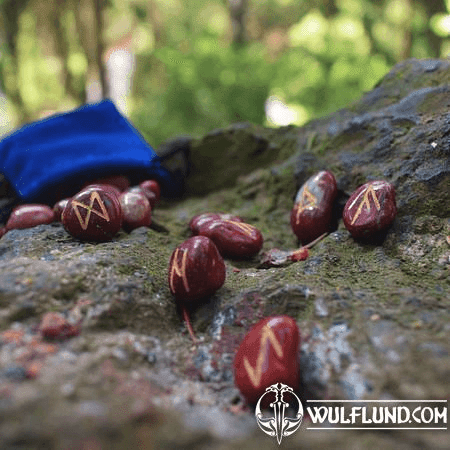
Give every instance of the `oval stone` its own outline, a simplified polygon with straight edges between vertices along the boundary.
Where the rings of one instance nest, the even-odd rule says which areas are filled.
[[[265,318],[252,327],[240,344],[234,360],[234,379],[237,387],[250,404],[255,404],[266,388],[276,383],[283,383],[296,390],[299,386],[300,375],[299,354],[300,333],[295,320],[289,316],[282,315]]]
[[[55,220],[57,221],[61,221],[61,219],[62,213],[69,200],[69,198],[66,198],[61,200],[54,204],[53,211],[55,215]]]
[[[236,222],[244,222],[240,217],[229,214],[221,213],[203,213],[194,216],[190,221],[189,226],[191,230],[194,234],[198,234],[203,227],[213,220],[232,220]]]
[[[195,236],[188,239],[178,246],[173,253],[169,262],[168,279],[171,293],[179,300],[200,300],[211,295],[222,286],[225,280],[226,269],[223,259],[216,246],[209,238],[202,236]]]
[[[131,192],[139,194],[145,196],[149,202],[152,210],[155,208],[157,201],[156,195],[154,192],[147,189],[145,190],[139,186],[134,186],[127,190],[127,192]]]
[[[298,191],[292,211],[290,220],[292,228],[298,239],[304,244],[308,243],[326,232],[330,230],[332,215],[333,203],[337,195],[337,185],[334,175],[328,171],[321,171],[309,178]]]
[[[377,180],[368,182],[361,186],[354,192],[347,201],[343,211],[343,218],[344,224],[354,238],[367,239],[374,237],[389,227],[393,221],[397,213],[395,197],[395,190],[393,185],[383,180]]]
[[[88,189],[95,189],[97,188],[113,192],[118,198],[122,191],[116,186],[112,185],[113,184],[99,183],[92,183],[87,185],[80,191],[84,191]]]
[[[56,219],[53,210],[49,206],[42,204],[23,204],[14,208],[6,224],[6,230],[30,228],[42,224],[50,224]]]
[[[263,243],[263,237],[260,231],[255,227],[244,222],[230,219],[215,219],[199,226],[199,230],[198,234],[204,236],[209,237],[216,245],[220,253],[224,256],[240,259],[245,258],[250,258],[256,254],[261,250]]]
[[[109,185],[116,187],[120,192],[127,190],[130,186],[130,182],[127,176],[121,175],[113,175],[113,176],[98,178],[100,179],[93,180],[85,184],[82,189],[83,190],[89,186],[94,184]]]
[[[139,184],[139,186],[144,192],[147,196],[147,192],[152,192],[154,193],[156,198],[156,202],[159,202],[160,198],[160,192],[161,192],[159,183],[155,180],[145,180]]]
[[[94,241],[99,242],[111,240],[120,229],[122,225],[123,215],[118,197],[113,190],[105,188],[101,186],[92,186],[80,192],[70,199],[63,211],[61,220],[65,229],[74,237],[81,240]]]
[[[151,206],[144,194],[133,192],[124,192],[119,196],[119,200],[123,214],[123,227],[126,231],[130,231],[136,228],[143,226],[148,227],[151,223]]]

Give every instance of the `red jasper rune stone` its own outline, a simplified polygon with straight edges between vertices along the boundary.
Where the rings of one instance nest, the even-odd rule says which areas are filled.
[[[266,388],[277,382],[286,384],[294,389],[298,389],[300,374],[298,356],[300,336],[296,321],[289,316],[282,315],[265,318],[252,327],[240,344],[234,360],[234,370],[235,384],[250,404],[255,404]]]
[[[86,191],[84,190],[95,188],[99,188],[105,190],[112,191],[117,197],[121,194],[121,190],[116,186],[111,184],[99,183],[93,183],[87,185],[80,190],[82,191]]]
[[[55,220],[60,221],[61,221],[61,216],[63,211],[69,200],[69,198],[66,198],[61,200],[54,204],[53,211],[55,215]]]
[[[159,202],[160,196],[160,187],[159,183],[155,180],[145,180],[139,184],[139,186],[147,195],[147,192],[152,192],[154,193],[156,198],[156,202]]]
[[[119,231],[122,225],[123,215],[119,200],[114,191],[100,186],[95,188],[91,186],[80,192],[70,199],[63,211],[61,220],[65,229],[74,237],[81,240],[94,241],[98,242],[111,240],[115,234]]]
[[[233,258],[249,258],[256,254],[261,250],[263,243],[263,237],[260,231],[255,227],[244,222],[227,219],[217,219],[209,221],[205,224],[200,226],[198,234],[208,237],[215,243],[219,251],[223,256],[227,256]]]
[[[383,180],[377,180],[368,182],[361,186],[351,195],[346,204],[343,211],[343,218],[344,224],[353,237],[365,239],[369,238],[386,229],[393,221],[397,213],[395,197],[395,190],[393,185]]]
[[[105,177],[94,180],[85,184],[82,189],[84,190],[87,187],[92,184],[110,185],[116,187],[120,192],[124,191],[130,187],[130,182],[127,176],[121,175],[112,175],[114,176]]]
[[[154,192],[147,189],[145,190],[139,186],[135,186],[128,189],[127,192],[137,193],[138,194],[143,195],[146,197],[150,204],[152,211],[155,207],[157,202],[156,194]]]
[[[194,234],[199,234],[201,228],[205,227],[207,224],[213,220],[232,220],[236,222],[244,222],[240,217],[229,214],[219,213],[203,213],[193,217],[190,222],[189,226],[191,230]]]
[[[6,230],[30,228],[42,224],[50,224],[56,219],[53,210],[49,206],[41,204],[24,204],[14,208],[6,224]]]
[[[151,207],[147,198],[142,194],[130,192],[124,192],[119,196],[119,200],[123,214],[123,228],[128,231],[143,226],[149,227],[151,223]]]
[[[179,300],[199,300],[213,294],[218,289],[222,286],[225,280],[226,271],[224,262],[216,246],[209,238],[202,236],[195,236],[188,239],[178,246],[173,253],[170,260],[168,278],[171,293]]]
[[[321,171],[309,178],[302,186],[298,192],[296,197],[294,206],[291,213],[291,226],[294,232],[300,241],[305,244],[313,240],[329,230],[332,214],[333,203],[337,194],[337,188],[336,181],[333,174],[328,171]]]

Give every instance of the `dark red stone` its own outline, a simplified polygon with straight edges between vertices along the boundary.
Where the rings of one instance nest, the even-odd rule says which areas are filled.
[[[288,316],[282,315],[265,318],[252,327],[240,344],[234,360],[234,379],[237,387],[250,404],[255,404],[266,388],[276,383],[283,383],[295,389],[299,387],[300,371],[298,355],[300,339],[299,329],[294,319]]]
[[[232,220],[236,222],[244,222],[240,217],[229,214],[219,213],[203,213],[195,216],[190,220],[189,226],[191,230],[194,234],[199,234],[201,228],[205,227],[210,221],[219,219],[226,220]]]
[[[155,208],[157,201],[156,195],[154,192],[147,189],[145,190],[139,186],[135,186],[128,189],[127,192],[131,192],[141,194],[145,196],[149,202],[152,210]]]
[[[98,242],[111,240],[120,229],[122,225],[123,215],[118,197],[112,189],[105,188],[101,186],[95,187],[92,186],[80,192],[70,199],[63,211],[61,219],[65,229],[74,237],[81,240],[96,241]]]
[[[24,204],[14,208],[6,224],[6,230],[30,228],[42,224],[50,224],[56,219],[53,210],[49,206],[41,204]]]
[[[151,214],[152,210],[149,202],[145,195],[139,193],[126,191],[119,196],[119,200],[123,214],[123,227],[126,231],[130,231],[136,228],[143,226],[148,227],[151,223]]]
[[[261,250],[263,243],[263,237],[260,231],[255,227],[247,223],[230,219],[215,219],[199,226],[199,230],[198,234],[209,237],[216,245],[220,253],[224,256],[232,258],[248,258],[253,256]]]
[[[6,227],[0,227],[0,239],[7,231]]]
[[[346,204],[343,211],[343,218],[344,224],[354,238],[367,239],[375,236],[387,228],[391,224],[395,217],[397,212],[395,197],[395,190],[393,185],[383,180],[377,180],[368,182],[361,186],[351,195]]]
[[[66,198],[61,200],[54,204],[53,211],[55,215],[55,220],[57,221],[61,221],[61,216],[63,211],[69,200],[69,198]]]
[[[145,180],[139,184],[139,188],[140,186],[146,194],[146,196],[148,191],[149,191],[154,193],[156,197],[156,202],[158,203],[160,199],[160,187],[159,183],[155,180]]]
[[[170,260],[168,278],[171,293],[179,300],[199,300],[211,295],[222,286],[225,280],[226,269],[223,259],[216,246],[209,238],[202,236],[195,236],[188,239],[178,246],[173,253]]]
[[[82,190],[83,190],[90,185],[95,184],[107,185],[111,185],[117,188],[121,192],[125,191],[130,187],[130,183],[129,179],[125,176],[121,175],[115,175],[117,176],[112,176],[100,178],[87,183],[83,186]]]
[[[111,191],[112,192],[118,197],[119,197],[122,191],[117,187],[111,184],[99,183],[93,183],[85,186],[81,191],[88,190],[86,189],[99,188],[105,190]]]
[[[318,237],[322,234],[330,230],[333,204],[337,194],[337,188],[336,181],[332,173],[328,171],[321,171],[308,179],[302,186],[298,192],[296,197],[294,206],[291,213],[291,227],[298,238],[304,245]]]
[[[80,331],[80,327],[79,324],[70,324],[64,316],[58,313],[54,312],[47,312],[43,317],[40,324],[39,329],[42,335],[47,338],[52,339],[62,339],[74,336],[79,335]]]

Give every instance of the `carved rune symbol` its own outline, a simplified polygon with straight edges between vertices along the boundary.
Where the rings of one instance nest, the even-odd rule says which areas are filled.
[[[246,223],[239,222],[228,219],[226,219],[225,222],[235,225],[242,230],[242,232],[251,237],[252,233],[255,229],[253,226]]]
[[[262,373],[262,368],[264,361],[264,357],[266,342],[269,341],[272,345],[278,357],[281,358],[283,357],[283,352],[282,348],[275,335],[272,329],[266,324],[263,328],[261,337],[260,342],[260,346],[255,369],[251,365],[246,356],[244,359],[244,366],[252,384],[257,388],[260,384]]]
[[[175,292],[174,285],[174,274],[182,278],[184,288],[185,288],[186,292],[189,292],[189,287],[185,271],[186,271],[186,262],[188,254],[188,250],[181,250],[177,248],[174,255],[173,260],[172,266],[170,272],[170,277],[169,282],[172,292]],[[179,252],[183,252],[181,263],[181,268],[179,267],[178,262],[178,256]]]
[[[97,191],[93,191],[90,196],[90,204],[86,205],[80,202],[76,201],[72,201],[72,207],[78,219],[83,230],[87,229],[91,213],[95,214],[109,222],[110,218],[106,208],[98,192]],[[82,218],[79,208],[87,209],[87,213],[85,219]],[[93,208],[95,201],[99,206],[101,211]]]
[[[316,207],[317,205],[317,199],[309,190],[307,185],[305,185],[302,191],[302,194],[300,200],[297,204],[296,221],[297,225],[299,223],[300,217],[299,217],[301,213],[302,212],[307,209],[312,209]]]
[[[350,224],[353,225],[362,212],[364,205],[369,213],[371,208],[369,197],[370,194],[378,212],[381,208],[381,207],[374,189],[372,185],[370,185],[358,195],[352,203],[349,208],[350,209],[355,205],[356,201],[360,198],[361,194],[363,194],[363,198],[360,202],[355,214]]]

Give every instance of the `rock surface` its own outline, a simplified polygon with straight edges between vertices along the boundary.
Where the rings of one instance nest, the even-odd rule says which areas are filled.
[[[301,399],[448,399],[450,394],[450,246],[447,238],[450,234],[450,61],[441,60],[410,60],[398,65],[370,92],[350,107],[300,128],[265,129],[248,124],[236,124],[191,142],[192,172],[187,184],[187,197],[179,202],[160,201],[150,228],[138,228],[128,234],[121,231],[109,242],[95,244],[74,240],[59,223],[6,232],[0,242],[0,448],[28,449],[103,448],[279,449],[277,442],[257,429],[254,412],[243,403],[233,382],[233,358],[240,342],[252,325],[268,315],[287,315],[295,319],[301,333]],[[333,232],[310,250],[308,259],[284,266],[260,270],[258,258],[244,261],[226,260],[226,282],[209,300],[190,313],[200,344],[194,348],[170,294],[166,270],[173,250],[191,235],[188,221],[196,214],[213,211],[235,214],[260,229],[265,239],[262,251],[296,248],[296,239],[290,228],[290,214],[297,189],[318,170],[330,170],[336,176],[338,191]],[[360,184],[381,178],[395,185],[398,213],[383,241],[372,245],[354,241],[340,219],[345,201]],[[282,440],[284,448],[448,449],[448,435],[444,432],[415,431],[384,433],[376,431],[308,431],[303,423],[297,433]],[[79,326],[79,335],[48,342],[39,329],[43,316],[53,311],[68,322]]]

